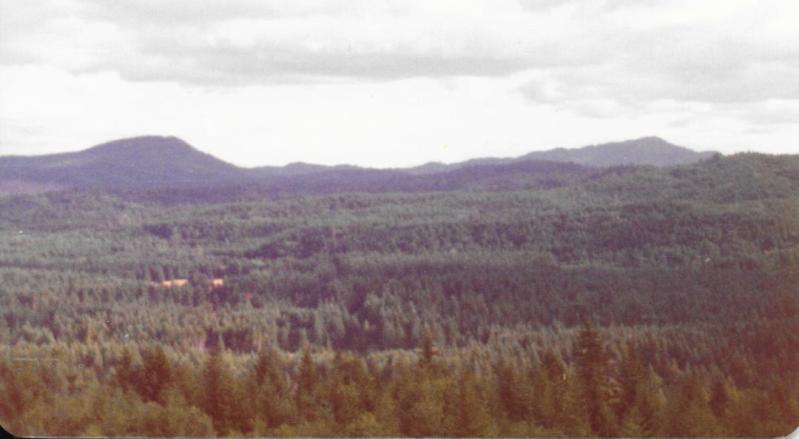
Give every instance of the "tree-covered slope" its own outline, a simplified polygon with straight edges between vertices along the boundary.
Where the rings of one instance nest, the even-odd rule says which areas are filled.
[[[396,171],[384,187],[383,172],[347,170],[358,178],[282,176],[293,185],[256,187],[243,192],[187,198],[184,189],[120,192],[78,190],[0,197],[0,344],[8,354],[0,358],[0,388],[8,397],[0,403],[0,420],[20,433],[59,435],[329,435],[593,436],[780,436],[794,427],[799,410],[799,157],[740,154],[677,167],[627,166],[596,169],[570,164],[537,161],[468,167],[409,179]]]

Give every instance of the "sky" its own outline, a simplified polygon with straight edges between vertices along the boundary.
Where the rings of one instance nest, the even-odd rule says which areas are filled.
[[[783,0],[482,0],[345,0],[168,0],[0,0],[0,155],[30,155],[79,150],[113,139],[152,134],[178,136],[203,151],[240,166],[281,165],[297,161],[382,167],[409,166],[432,161],[451,162],[483,156],[511,156],[557,147],[574,147],[652,135],[698,150],[799,153],[799,2]]]

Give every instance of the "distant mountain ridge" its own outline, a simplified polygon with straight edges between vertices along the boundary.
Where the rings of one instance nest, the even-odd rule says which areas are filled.
[[[572,162],[586,166],[607,167],[621,165],[636,165],[673,166],[693,163],[713,156],[716,152],[697,152],[690,149],[672,144],[658,137],[645,137],[637,139],[593,145],[575,149],[569,149],[559,148],[547,151],[534,152],[524,155],[519,159],[528,159]]]
[[[712,157],[716,152],[709,151],[699,152],[683,147],[672,144],[658,137],[651,136],[631,140],[599,144],[570,149],[559,148],[543,151],[536,151],[514,158],[480,158],[452,164],[446,164],[438,162],[431,162],[404,170],[415,173],[435,173],[466,166],[509,163],[529,160],[563,162],[568,162],[591,167],[608,167],[624,165],[674,166],[694,163]]]
[[[587,172],[585,168],[598,168],[626,165],[670,166],[694,163],[710,157],[713,153],[695,151],[671,144],[657,136],[572,149],[559,148],[547,151],[533,152],[517,158],[480,158],[452,164],[430,163],[417,167],[394,169],[371,169],[347,165],[329,166],[304,163],[294,163],[280,167],[241,168],[198,150],[179,138],[158,136],[143,136],[107,142],[79,152],[27,157],[13,156],[0,157],[0,193],[19,193],[74,188],[93,188],[114,190],[179,189],[194,189],[210,187],[256,185],[278,192],[339,190],[370,191],[380,187],[383,191],[430,190],[448,190],[486,185],[493,187],[524,187],[540,185],[554,185],[558,182]]]
[[[162,186],[235,181],[242,177],[242,170],[196,149],[177,137],[145,136],[107,142],[79,152],[27,157],[0,157],[0,181],[7,180],[71,187],[123,188],[132,186],[143,187],[158,187]]]

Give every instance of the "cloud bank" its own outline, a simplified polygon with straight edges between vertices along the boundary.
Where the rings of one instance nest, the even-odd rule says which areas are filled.
[[[777,0],[741,1],[520,0],[476,1],[260,1],[256,0],[198,1],[183,0],[159,1],[48,0],[25,2],[0,0],[0,121],[0,153],[40,152],[88,146],[107,137],[156,129],[189,136],[218,154],[239,163],[285,162],[293,159],[342,161],[394,165],[401,156],[411,161],[459,159],[472,154],[511,154],[544,147],[571,146],[644,134],[660,135],[688,145],[725,151],[752,149],[775,152],[798,152],[799,78],[799,4]],[[213,143],[224,139],[228,145],[214,148]],[[260,151],[255,145],[269,145],[268,151]],[[338,156],[325,152],[337,147]]]

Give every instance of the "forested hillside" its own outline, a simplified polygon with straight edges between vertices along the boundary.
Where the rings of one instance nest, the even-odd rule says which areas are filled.
[[[0,361],[0,423],[17,434],[75,435],[476,436],[778,436],[794,430],[799,419],[799,157],[740,154],[674,167],[626,166],[593,169],[575,164],[532,161],[468,166],[434,174],[342,169],[333,174],[280,175],[281,183],[120,191],[78,190],[0,197],[0,341],[8,353]]]

